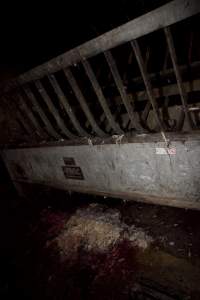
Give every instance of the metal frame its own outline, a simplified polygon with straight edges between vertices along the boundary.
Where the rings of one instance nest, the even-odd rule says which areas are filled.
[[[120,126],[112,114],[102,89],[88,59],[98,54],[103,53],[107,62],[127,113],[132,127],[135,132],[142,132],[148,128],[146,121],[150,111],[153,107],[154,116],[160,131],[166,141],[165,133],[166,125],[161,118],[155,95],[150,80],[152,75],[147,73],[145,60],[143,60],[138,43],[137,39],[159,29],[163,29],[165,34],[168,48],[177,82],[178,90],[181,98],[184,113],[181,115],[179,125],[183,123],[184,116],[192,130],[194,126],[187,103],[187,94],[185,90],[185,83],[182,82],[181,69],[177,63],[177,59],[172,37],[169,26],[194,15],[200,12],[200,2],[195,0],[175,0],[165,5],[112,30],[65,53],[29,71],[6,84],[1,86],[1,91],[10,97],[10,92],[15,93],[15,99],[20,106],[21,113],[25,114],[41,139],[42,140],[46,139],[46,132],[51,137],[57,140],[63,137],[74,140],[79,137],[86,137],[90,138],[91,136],[106,137],[108,133],[99,125],[101,125],[92,112],[78,83],[70,68],[74,64],[81,63],[103,110],[104,116],[107,120],[111,128],[110,134],[124,134],[124,130]],[[116,63],[110,49],[128,42],[130,42],[138,63],[149,101],[140,117],[134,109],[134,102],[137,97],[131,99],[127,93]],[[62,70],[78,101],[83,112],[91,128],[90,133],[81,125],[60,85],[55,73]],[[52,95],[51,98],[41,80],[47,77],[60,103],[68,117],[70,121],[65,120],[56,107]],[[48,115],[42,108],[39,102],[29,86],[32,81],[41,97],[45,103],[48,110]],[[44,123],[44,128],[41,127],[27,103],[31,103],[32,107]],[[55,129],[48,117],[49,114],[53,117],[57,125]],[[26,95],[27,100],[18,92],[20,87]],[[74,126],[74,131],[69,128],[69,124]]]
[[[133,40],[157,30],[171,25],[194,15],[200,12],[200,2],[196,0],[174,0],[161,7],[112,30],[75,48],[21,75],[16,79],[10,82],[11,86],[21,85],[29,81],[40,79],[47,74],[55,72],[79,62],[81,58],[88,58],[125,43]]]

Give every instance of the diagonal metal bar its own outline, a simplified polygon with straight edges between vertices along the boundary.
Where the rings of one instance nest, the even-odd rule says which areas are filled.
[[[52,73],[51,75],[48,75],[48,78],[55,92],[56,93],[61,104],[64,108],[70,119],[75,128],[80,135],[81,136],[89,136],[89,135],[81,126],[73,111],[72,107],[71,107],[67,98],[64,94],[55,77]]]
[[[120,127],[118,123],[116,123],[112,114],[105,98],[103,92],[99,83],[95,75],[89,62],[90,61],[84,60],[83,59],[82,63],[86,73],[91,83],[99,101],[105,114],[106,118],[107,118],[110,125],[117,134],[123,134],[123,130]]]
[[[50,112],[54,118],[59,128],[61,129],[62,133],[70,139],[73,139],[77,137],[69,131],[64,122],[61,118],[56,108],[50,98],[42,84],[41,81],[37,80],[36,82],[35,80],[35,85],[38,90],[38,91],[46,104]]]
[[[163,121],[169,130],[176,130],[174,131],[181,130],[182,128],[184,123],[185,115],[183,110],[181,110],[180,115],[180,116],[177,121],[173,120],[170,120],[170,115],[168,109],[169,101],[169,97],[167,96],[165,96],[162,110],[163,120]],[[170,55],[168,47],[167,46],[166,51],[163,66],[163,70],[164,72],[167,70],[167,66],[168,60],[170,57]],[[162,86],[161,89],[163,95],[163,91],[164,93]],[[174,71],[173,72],[174,74]],[[177,88],[177,85],[176,86]]]
[[[41,127],[30,108],[28,106],[25,100],[22,95],[19,92],[15,94],[16,99],[17,98],[19,105],[21,109],[29,119],[33,125],[37,132],[38,136],[40,136],[42,138],[46,138],[45,134],[43,132],[43,128],[41,128]]]
[[[143,111],[142,112],[141,117],[142,121],[146,124],[149,113],[152,107],[151,102],[147,101],[147,102]]]
[[[138,43],[135,39],[134,41],[131,41],[131,45],[135,54],[142,77],[145,85],[148,97],[153,109],[155,118],[159,127],[160,127],[163,135],[164,133],[164,126],[160,117],[159,113],[159,109],[153,93],[151,85],[146,69],[141,53]]]
[[[148,100],[143,111],[141,115],[142,122],[144,122],[146,128],[150,131],[150,129],[147,124],[147,119],[150,112],[152,106],[150,102]],[[150,47],[149,49],[148,47],[146,52],[144,64],[146,69],[147,69],[149,57],[150,55]],[[150,77],[148,73],[149,79],[150,81]],[[147,96],[148,98],[148,95]]]
[[[170,120],[170,117],[168,109],[169,103],[170,101],[168,96],[166,96],[165,95],[164,100],[162,107],[162,118],[165,125],[168,130],[171,130],[176,127],[175,126],[173,120]],[[166,71],[169,57],[169,52],[168,47],[165,52],[164,60],[163,65],[163,71]],[[161,86],[160,90],[161,89],[162,94],[163,94],[163,90]],[[171,126],[172,121],[173,123]]]
[[[70,69],[68,68],[69,69],[64,69],[64,73],[79,103],[90,124],[95,132],[101,137],[107,136],[106,135],[100,128],[96,122],[86,102],[85,98],[82,93],[77,83],[75,78],[72,73]]]
[[[45,125],[46,130],[50,135],[56,139],[60,139],[61,137],[56,131],[51,124],[46,115],[40,106],[38,102],[38,101],[35,96],[31,90],[28,86],[23,86],[22,88],[26,96],[30,101],[40,117],[43,121]]]
[[[105,51],[104,54],[107,62],[109,66],[114,79],[115,83],[117,87],[121,97],[124,105],[126,109],[131,122],[134,128],[139,131],[143,130],[143,129],[139,122],[137,122],[137,114],[134,110],[130,100],[126,93],[123,83],[116,64],[114,59],[110,51]]]
[[[191,116],[188,110],[187,104],[187,100],[188,96],[184,89],[180,72],[177,61],[177,57],[176,53],[172,36],[171,32],[169,27],[165,28],[164,27],[164,31],[167,43],[173,66],[179,91],[182,103],[183,108],[185,115],[186,120],[190,129],[194,128],[194,124],[192,120]]]

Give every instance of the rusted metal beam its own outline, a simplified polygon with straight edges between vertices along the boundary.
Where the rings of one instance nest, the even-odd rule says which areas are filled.
[[[114,79],[116,85],[122,99],[122,101],[125,107],[131,122],[133,126],[136,130],[141,131],[143,130],[142,126],[141,126],[137,117],[137,113],[135,112],[134,111],[133,104],[131,103],[129,98],[126,93],[122,80],[120,75],[115,61],[110,51],[105,51],[107,52],[104,52],[105,57],[109,66]]]
[[[116,123],[108,105],[102,90],[100,85],[88,60],[83,60],[82,63],[84,67],[86,73],[88,77],[89,78],[95,92],[100,103],[102,107],[106,117],[110,125],[115,132],[115,133],[120,134],[124,133],[123,132],[118,123]]]
[[[48,119],[46,115],[40,106],[35,96],[29,87],[27,85],[22,87],[23,90],[28,99],[30,100],[32,104],[34,109],[35,109],[45,125],[46,130],[49,134],[49,135],[53,137],[57,140],[61,139],[62,138],[56,131],[53,127],[51,123]]]
[[[173,126],[175,125],[174,122],[170,120],[170,118],[168,108],[170,100],[168,96],[165,96],[163,105],[162,106],[162,118],[164,123],[167,128],[167,130],[170,130],[175,127]],[[169,57],[169,51],[167,47],[166,47],[164,60],[163,65],[163,70],[164,72],[167,68]],[[169,122],[171,121],[171,123]]]
[[[200,1],[196,0],[174,0],[150,12],[114,29],[71,50],[17,77],[8,84],[2,85],[0,89],[5,92],[15,86],[21,85],[29,81],[39,79],[50,73],[53,73],[63,68],[65,68],[80,61],[80,57],[88,58],[125,43],[150,33],[164,27],[171,25],[194,15],[200,12]]]
[[[148,76],[150,80],[154,80],[158,78],[167,78],[173,76],[174,72],[174,69],[172,68],[168,68],[170,69],[163,70],[159,72],[153,73],[149,73]],[[193,62],[189,65],[181,65],[180,64],[179,69],[181,73],[185,73],[190,69],[196,71],[194,70],[199,70],[200,66],[200,61],[197,61]],[[131,77],[130,82],[136,84],[139,84],[144,81],[143,80],[141,76],[137,76],[137,77],[132,78]]]
[[[35,85],[39,93],[43,99],[47,106],[50,112],[54,118],[59,128],[65,136],[71,139],[77,138],[76,137],[76,136],[70,132],[68,128],[66,126],[64,122],[60,116],[57,110],[49,96],[43,86],[41,82],[39,80],[35,82]]]
[[[65,110],[75,128],[81,137],[82,136],[88,137],[89,135],[81,126],[73,111],[73,110],[67,98],[64,94],[56,79],[54,75],[52,74],[53,75],[49,75],[48,78],[51,84],[54,89],[55,93],[56,93],[61,104]]]
[[[173,95],[177,95],[179,94],[179,90],[177,84],[169,84],[171,85],[167,85],[159,87],[153,88],[152,91],[155,98],[166,97],[172,96]],[[193,92],[200,91],[200,79],[195,79],[197,80],[187,81],[182,83],[185,91],[187,93]],[[135,93],[135,94],[137,101],[143,101],[149,98],[146,91],[144,89],[143,91],[139,91]]]
[[[150,81],[148,77],[147,71],[141,53],[138,43],[135,39],[134,41],[131,41],[131,45],[135,54],[139,67],[146,89],[149,100],[152,106],[154,112],[155,118],[162,132],[166,131],[165,130],[164,126],[160,117],[159,110],[157,103],[153,94],[153,93]],[[148,106],[149,108],[149,105]]]
[[[84,96],[78,85],[74,76],[69,68],[68,69],[64,69],[64,73],[79,103],[83,111],[94,131],[94,132],[98,134],[98,136],[103,137],[107,135],[100,129],[100,128],[95,120],[93,115],[92,114]]]
[[[177,61],[177,57],[175,49],[172,35],[169,27],[163,29],[165,34],[168,47],[172,62],[174,70],[180,95],[185,116],[189,126],[191,129],[194,128],[194,124],[188,110],[187,103],[187,94],[184,89],[184,87],[182,81],[181,75]]]

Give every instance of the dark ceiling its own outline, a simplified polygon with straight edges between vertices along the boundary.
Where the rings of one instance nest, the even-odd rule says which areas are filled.
[[[81,1],[76,0],[72,1],[53,1],[45,5],[42,2],[30,1],[23,3],[19,1],[15,4],[6,0],[4,8],[1,4],[0,29],[1,42],[0,51],[0,80],[3,80],[25,71],[47,60],[64,52],[69,49],[113,28],[122,24],[133,18],[143,14],[169,1],[165,0],[121,0]]]

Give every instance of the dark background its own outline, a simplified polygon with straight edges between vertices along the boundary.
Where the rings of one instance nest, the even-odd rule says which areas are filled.
[[[72,1],[50,1],[46,3],[42,1],[38,2],[34,1],[7,1],[1,4],[0,15],[0,80],[4,80],[17,75],[70,49],[94,37],[126,22],[155,8],[169,1],[165,0],[121,0],[81,1],[76,0]]]

